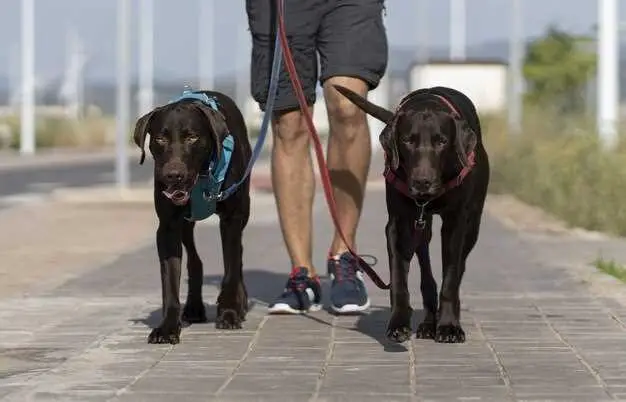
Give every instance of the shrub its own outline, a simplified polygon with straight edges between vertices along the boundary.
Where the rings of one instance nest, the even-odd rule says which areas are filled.
[[[626,208],[622,207],[626,194],[626,147],[622,142],[615,150],[609,151],[604,149],[598,139],[591,121],[583,117],[562,117],[543,111],[526,113],[522,134],[518,136],[507,135],[505,120],[501,117],[484,117],[483,128],[485,144],[492,163],[491,191],[498,193],[511,193],[523,201],[541,208],[572,225],[592,230],[598,230],[620,235],[626,235]]]

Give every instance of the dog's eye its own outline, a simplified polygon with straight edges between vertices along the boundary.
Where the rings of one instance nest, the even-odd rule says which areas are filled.
[[[447,143],[447,138],[443,136],[440,135],[435,138],[435,144],[441,146],[446,145]]]
[[[167,144],[168,141],[166,137],[161,135],[154,137],[155,142],[156,142],[161,145],[163,145]]]
[[[186,142],[190,144],[194,143],[200,138],[196,135],[192,135],[186,138]]]

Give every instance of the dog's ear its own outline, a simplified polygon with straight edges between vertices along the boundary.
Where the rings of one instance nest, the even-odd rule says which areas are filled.
[[[380,143],[386,155],[387,160],[392,170],[397,170],[399,167],[399,154],[397,145],[396,120],[395,118],[393,121],[384,128],[379,137]]]
[[[204,104],[198,104],[199,108],[205,117],[211,128],[213,140],[215,144],[215,148],[217,157],[219,158],[221,154],[222,150],[222,144],[229,132],[226,122],[225,116],[221,112],[210,107]]]
[[[463,167],[468,167],[469,163],[468,156],[475,148],[477,144],[477,137],[475,132],[471,128],[465,119],[454,118],[455,128],[455,149],[459,159]]]
[[[155,109],[150,112],[144,115],[138,119],[135,125],[133,137],[136,144],[141,150],[141,155],[139,164],[142,165],[145,160],[145,141],[149,126],[151,120],[155,113],[159,109]]]

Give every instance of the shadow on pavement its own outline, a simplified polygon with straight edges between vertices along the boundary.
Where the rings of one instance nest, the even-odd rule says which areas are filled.
[[[137,319],[131,319],[130,321],[134,324],[143,324],[151,329],[155,328],[160,324],[162,317],[162,310],[159,308],[149,313],[145,318]],[[207,319],[208,324],[215,322],[217,313],[216,305],[210,305],[204,302]],[[190,324],[183,322],[183,327],[189,326]],[[181,301],[184,302],[184,295]]]
[[[261,269],[246,269],[244,276],[251,309],[258,304],[262,309],[272,303],[283,289],[287,278],[287,273],[272,272]],[[355,324],[343,327],[368,336],[375,340],[388,352],[407,352],[406,346],[388,341],[385,335],[388,320],[390,316],[390,308],[386,306],[378,306],[374,305],[368,313],[359,315]],[[150,328],[154,328],[159,325],[162,315],[160,307],[149,313],[144,319],[130,319],[134,323],[142,323]],[[316,314],[305,314],[301,318],[315,321],[322,325],[332,326],[332,319]],[[204,275],[204,285],[212,286],[219,289],[223,275]],[[208,323],[214,323],[216,318],[216,305],[205,304]],[[421,321],[423,314],[422,310],[416,310],[413,319],[412,327],[417,328],[417,322]],[[328,296],[330,289],[330,284],[327,278],[322,278],[323,295]],[[185,300],[186,295],[181,293],[181,301]]]

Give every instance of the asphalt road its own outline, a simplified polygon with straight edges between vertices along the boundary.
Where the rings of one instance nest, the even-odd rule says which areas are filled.
[[[10,170],[0,171],[0,197],[14,196],[27,194],[32,195],[40,194],[44,195],[59,187],[83,187],[101,184],[111,183],[115,182],[115,171],[114,160],[98,162],[80,162],[69,164],[46,166],[26,166]],[[131,182],[135,183],[148,180],[152,173],[151,163],[141,166],[137,164],[137,157],[130,159]]]
[[[6,170],[0,169],[0,208],[30,200],[39,199],[48,195],[55,189],[66,187],[76,188],[115,183],[115,161],[112,157],[110,160],[98,161],[83,161],[45,166],[26,166]],[[129,160],[131,184],[148,181],[152,175],[152,160],[148,157],[144,165],[139,165],[137,155],[132,155]],[[264,160],[269,156],[267,152],[262,152],[258,160]]]

